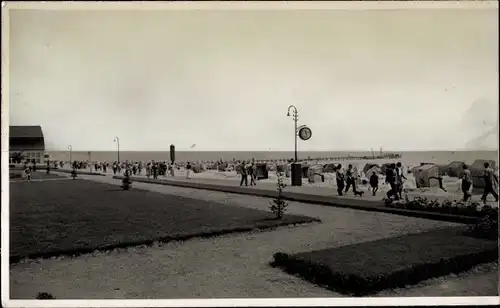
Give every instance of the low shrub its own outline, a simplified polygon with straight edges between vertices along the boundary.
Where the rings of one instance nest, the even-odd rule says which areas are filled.
[[[9,172],[9,179],[17,179],[22,178],[22,174],[21,173],[17,173]]]
[[[40,300],[55,299],[55,297],[50,293],[44,292],[41,292],[37,293],[36,299]]]
[[[488,205],[485,205],[482,210],[485,214],[479,221],[474,224],[469,225],[466,233],[474,237],[482,238],[486,239],[497,240],[498,238],[498,209],[495,209]]]
[[[125,174],[125,176],[123,180],[122,181],[122,189],[125,190],[129,190],[131,187],[132,182],[130,178],[130,176],[128,170],[127,170]]]

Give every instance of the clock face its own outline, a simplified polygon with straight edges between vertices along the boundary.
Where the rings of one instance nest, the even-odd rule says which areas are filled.
[[[299,130],[299,136],[303,141],[307,140],[311,138],[312,134],[311,130],[307,127],[304,127]]]

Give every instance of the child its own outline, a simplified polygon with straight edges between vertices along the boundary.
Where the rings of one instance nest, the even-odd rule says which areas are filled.
[[[375,196],[377,191],[378,191],[379,179],[377,174],[375,173],[377,172],[373,172],[371,176],[370,177],[370,185],[372,188],[372,192],[373,196]]]
[[[24,171],[25,172],[25,176],[27,177],[28,182],[31,182],[31,175],[32,175],[31,171],[31,167],[27,166]]]

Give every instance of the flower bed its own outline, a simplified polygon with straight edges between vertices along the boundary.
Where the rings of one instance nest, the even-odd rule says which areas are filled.
[[[487,216],[493,216],[498,217],[498,207],[493,207],[489,205],[484,205],[478,202],[466,202],[454,200],[453,201],[447,200],[441,203],[436,200],[431,200],[424,197],[416,197],[411,200],[407,197],[404,198],[406,199],[398,201],[393,201],[386,199],[386,206],[396,208],[433,212],[466,216],[481,218]]]

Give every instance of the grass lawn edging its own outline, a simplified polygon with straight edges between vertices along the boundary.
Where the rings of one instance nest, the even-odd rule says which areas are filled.
[[[450,249],[450,242],[455,241],[456,248],[448,252],[445,247],[440,255],[435,247],[433,253],[423,252],[424,260],[416,261],[410,264],[401,264],[404,255],[422,253],[411,248],[402,251],[396,244],[396,249],[387,253],[386,258],[378,256],[382,270],[373,270],[377,263],[370,259],[374,254],[375,249],[388,249],[391,241],[399,240],[399,246],[407,242],[416,247],[415,241],[411,241],[410,237],[418,238],[419,234],[415,234],[400,237],[381,240],[341,247],[294,254],[289,254],[281,252],[274,254],[271,266],[279,268],[292,275],[297,275],[310,282],[340,293],[358,296],[364,296],[371,295],[386,289],[399,288],[415,284],[425,280],[454,273],[464,272],[479,264],[493,262],[498,260],[498,245],[496,241],[479,240],[465,236],[457,229],[450,228],[442,230],[435,230],[422,233],[422,237],[426,236],[432,240],[432,235],[440,233],[439,240]],[[420,244],[425,252],[427,240],[423,239]],[[357,261],[361,264],[357,268],[352,264]],[[364,244],[372,247],[366,250],[362,248]],[[462,243],[466,243],[464,248],[458,248]],[[390,259],[389,263],[384,264],[384,259]],[[351,253],[341,253],[342,249]],[[393,259],[395,264],[390,264]],[[323,253],[323,256],[315,256]],[[357,249],[355,254],[353,249]],[[363,253],[365,257],[360,257]]]
[[[86,171],[76,170],[76,173],[78,174],[87,175],[91,175],[104,176],[106,175],[102,173]],[[58,172],[65,173],[69,173],[71,174],[73,170],[65,169],[58,169],[53,171]]]
[[[125,242],[94,247],[84,247],[76,249],[45,252],[36,253],[24,256],[20,255],[10,255],[10,264],[15,264],[25,259],[45,259],[55,257],[74,257],[85,254],[89,254],[95,252],[104,252],[119,249],[124,249],[139,246],[151,246],[156,243],[166,243],[176,241],[184,241],[195,238],[206,238],[219,236],[236,233],[240,233],[260,231],[269,231],[280,227],[289,226],[294,226],[317,222],[321,222],[320,219],[311,217],[306,219],[298,219],[291,221],[282,221],[274,222],[274,224],[258,223],[253,226],[244,226],[230,229],[226,229],[202,232],[182,235],[166,236],[148,240]]]
[[[20,183],[10,186],[10,259],[12,264],[27,258],[46,258],[60,256],[71,256],[134,246],[150,245],[158,242],[181,241],[196,237],[210,237],[232,233],[262,231],[288,225],[291,226],[321,221],[317,218],[290,214],[278,220],[269,212],[255,209],[166,194],[140,189],[123,191],[115,184],[77,179],[65,181],[42,181],[34,185],[30,183]]]
[[[435,212],[429,212],[421,210],[414,210],[401,208],[387,207],[383,201],[378,202],[374,201],[358,199],[340,199],[333,196],[326,196],[288,192],[284,191],[282,196],[284,200],[306,203],[315,204],[360,210],[393,214],[411,217],[459,223],[468,224],[473,224],[478,221],[478,217],[460,215]],[[164,179],[159,180],[131,177],[131,181],[146,183],[208,190],[271,198],[277,198],[277,192],[269,190],[263,189],[232,186],[227,186],[212,184],[191,182],[175,181]],[[114,179],[124,180],[124,176],[113,176]]]

